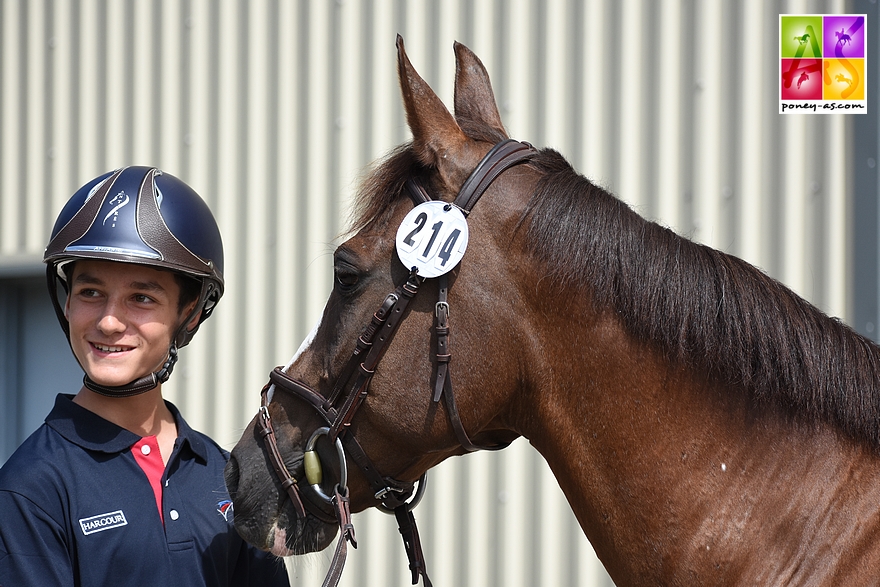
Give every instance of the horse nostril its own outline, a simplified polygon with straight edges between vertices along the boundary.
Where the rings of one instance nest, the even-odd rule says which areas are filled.
[[[225,468],[224,473],[227,490],[231,497],[237,492],[240,474],[239,467],[234,456],[231,456]]]

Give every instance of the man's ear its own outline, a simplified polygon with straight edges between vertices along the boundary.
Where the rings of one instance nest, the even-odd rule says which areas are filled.
[[[187,331],[191,331],[195,329],[198,325],[201,317],[201,311],[196,314],[196,315],[190,322],[187,326]]]
[[[186,326],[186,330],[189,332],[193,331],[199,324],[201,318],[202,312],[200,309],[192,318]],[[184,316],[189,316],[193,310],[197,301],[193,301],[186,309],[183,313]]]

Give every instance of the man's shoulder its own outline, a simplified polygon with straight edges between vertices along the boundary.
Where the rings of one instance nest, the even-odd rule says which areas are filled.
[[[30,496],[35,488],[44,488],[50,484],[63,481],[64,475],[62,470],[68,461],[67,454],[72,445],[44,423],[26,439],[0,468],[0,491],[15,491]]]

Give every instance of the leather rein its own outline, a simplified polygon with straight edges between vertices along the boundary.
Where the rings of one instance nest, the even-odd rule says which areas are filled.
[[[403,318],[409,303],[418,292],[423,280],[414,267],[405,282],[388,294],[356,342],[356,346],[329,396],[325,398],[307,385],[290,377],[283,367],[275,367],[261,393],[259,429],[273,467],[298,516],[305,519],[307,511],[326,523],[338,524],[341,535],[323,587],[335,587],[340,579],[347,552],[347,542],[357,546],[348,497],[346,454],[357,466],[367,479],[381,510],[395,515],[408,557],[414,586],[421,574],[426,587],[431,587],[412,509],[418,504],[425,490],[426,474],[416,484],[383,476],[375,467],[358,441],[349,430],[353,418],[367,396],[373,374]],[[311,491],[301,489],[296,478],[290,473],[278,448],[275,431],[268,410],[272,386],[294,396],[308,404],[327,424],[314,432],[305,447],[304,464]],[[461,421],[454,398],[449,370],[450,354],[448,342],[449,331],[448,274],[438,276],[439,294],[435,307],[436,369],[432,400],[436,403],[444,397],[451,426],[463,448],[468,451],[502,449],[508,445],[478,446],[470,440]],[[527,143],[507,139],[495,145],[473,171],[450,206],[457,206],[466,217],[490,184],[505,170],[534,156],[537,151]],[[340,482],[336,484],[332,495],[326,495],[321,487],[322,479],[321,465],[313,446],[324,434],[335,448],[340,462]],[[407,179],[406,188],[415,205],[433,200],[417,180]]]

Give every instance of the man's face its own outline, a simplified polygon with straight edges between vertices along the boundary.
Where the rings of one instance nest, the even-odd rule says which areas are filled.
[[[159,370],[166,360],[172,336],[182,319],[178,309],[179,287],[172,273],[134,264],[106,261],[84,260],[76,262],[70,280],[70,293],[64,310],[70,325],[70,341],[74,354],[91,379],[104,386],[120,386]]]

